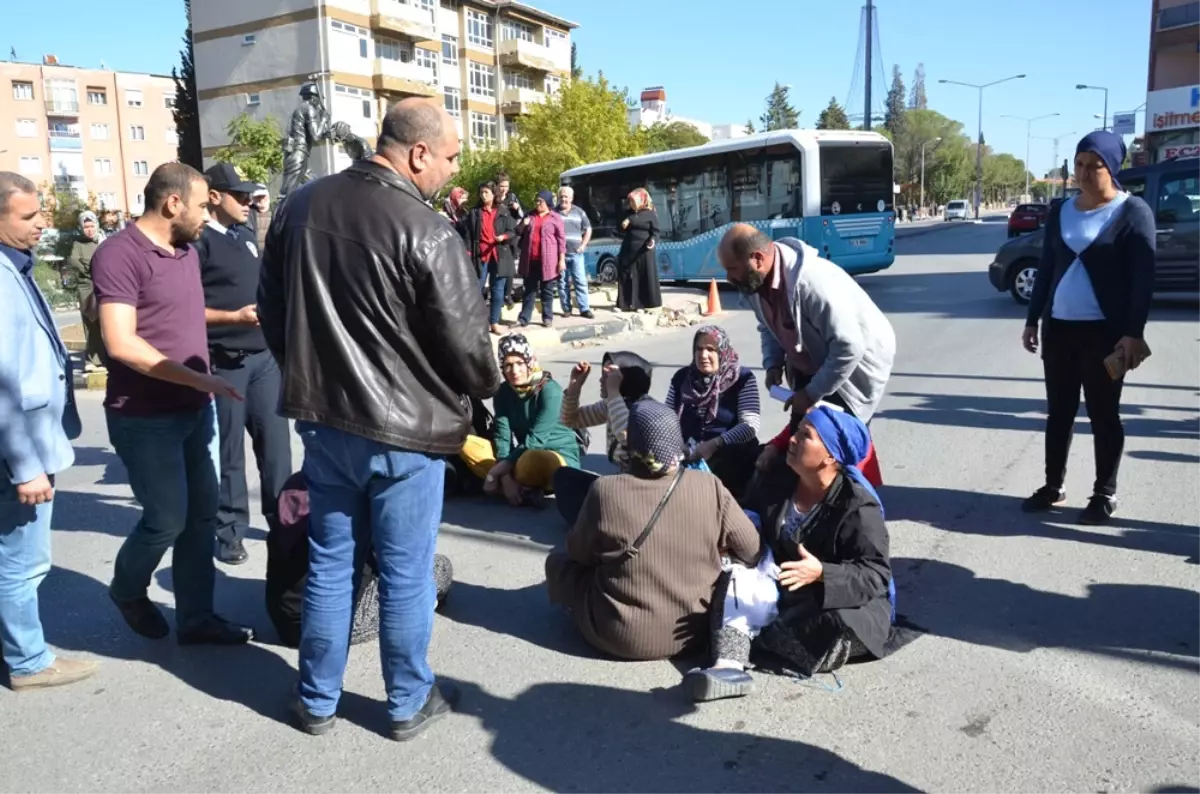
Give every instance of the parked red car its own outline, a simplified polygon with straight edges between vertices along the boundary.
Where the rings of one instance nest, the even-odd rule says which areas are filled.
[[[1044,225],[1050,206],[1043,204],[1020,204],[1011,213],[1008,222],[1008,237],[1013,238],[1024,232],[1036,231]]]

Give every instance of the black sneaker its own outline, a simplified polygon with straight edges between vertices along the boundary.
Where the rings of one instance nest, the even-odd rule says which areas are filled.
[[[587,319],[594,319],[595,315],[591,310],[587,310],[580,313],[580,317]]]
[[[245,644],[254,639],[254,631],[249,627],[236,624],[218,616],[213,615],[201,623],[176,635],[179,645],[195,645],[199,644],[220,645],[240,645]]]
[[[230,543],[218,542],[217,560],[225,564],[232,565],[239,565],[245,563],[248,559],[248,554],[241,540],[235,540]]]
[[[337,719],[336,714],[322,717],[314,715],[305,707],[299,697],[294,697],[291,706],[293,722],[298,729],[305,733],[315,736],[323,735],[333,729]]]
[[[706,702],[721,699],[743,697],[754,693],[756,688],[753,678],[746,671],[729,668],[715,668],[703,669],[695,668],[684,674],[683,687],[693,702]]]
[[[1062,488],[1054,489],[1049,486],[1044,486],[1022,502],[1022,511],[1029,513],[1049,512],[1057,505],[1065,501],[1066,495]]]
[[[407,741],[413,739],[432,723],[452,711],[459,698],[460,694],[457,688],[448,685],[436,684],[431,688],[427,701],[412,718],[402,721],[393,721],[391,725],[391,738],[397,741]]]
[[[1080,513],[1078,517],[1078,523],[1086,525],[1104,525],[1109,523],[1117,505],[1115,497],[1100,495],[1093,495],[1086,506]]]
[[[159,609],[146,597],[129,600],[119,600],[110,593],[110,597],[119,610],[126,623],[135,633],[150,639],[163,639],[170,633],[169,625]]]

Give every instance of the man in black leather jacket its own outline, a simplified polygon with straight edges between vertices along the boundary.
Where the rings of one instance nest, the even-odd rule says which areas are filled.
[[[457,454],[470,426],[469,398],[486,399],[501,385],[474,268],[454,227],[426,204],[457,172],[460,145],[454,123],[439,104],[415,98],[394,105],[384,119],[375,156],[299,188],[279,208],[270,229],[259,290],[258,317],[267,343],[282,369],[281,413],[293,419],[305,446],[304,472],[310,495],[310,559],[299,660],[300,680],[294,710],[302,730],[318,735],[333,727],[348,653],[355,563],[373,543],[380,574],[380,636],[393,739],[408,740],[448,711],[455,697],[436,686],[427,659],[435,602],[433,555],[441,516],[445,465],[440,456]]]

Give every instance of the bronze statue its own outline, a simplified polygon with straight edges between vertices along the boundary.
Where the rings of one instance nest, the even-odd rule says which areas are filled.
[[[330,117],[325,109],[318,86],[312,82],[303,84],[300,90],[301,102],[293,112],[289,123],[286,137],[283,144],[284,162],[280,194],[281,199],[312,178],[308,168],[311,151],[315,144],[330,137]]]

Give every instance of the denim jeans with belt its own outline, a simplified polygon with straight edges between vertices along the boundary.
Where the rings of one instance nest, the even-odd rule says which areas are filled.
[[[11,676],[33,675],[50,666],[56,658],[46,645],[40,620],[37,590],[51,568],[51,520],[53,501],[37,505],[23,505],[19,503],[15,486],[5,478],[0,483],[0,648]]]
[[[326,717],[336,712],[347,661],[355,584],[369,549],[374,547],[379,577],[381,663],[391,721],[409,720],[424,704],[435,681],[427,659],[436,603],[433,563],[443,498],[445,467],[443,459],[395,447],[312,422],[297,422],[296,429],[305,444],[304,474],[309,488],[309,572],[304,595],[299,660],[299,697],[310,714]]]
[[[218,504],[218,477],[214,457],[217,430],[214,407],[211,400],[203,409],[152,416],[126,416],[110,410],[106,412],[110,440],[128,473],[131,488],[142,509],[142,516],[118,552],[110,592],[118,600],[127,601],[146,596],[150,581],[168,548],[172,548],[172,578],[176,604],[176,630],[185,632],[212,616],[215,574],[213,553]]]
[[[588,287],[588,280],[586,270],[584,253],[566,253],[565,258],[565,270],[559,280],[560,299],[563,313],[571,313],[571,291],[573,286],[576,306],[581,313],[590,310]]]
[[[500,322],[503,309],[504,309],[505,297],[510,279],[507,277],[501,277],[494,274],[491,275],[490,292],[489,325],[498,325]]]

